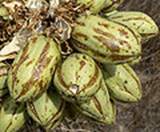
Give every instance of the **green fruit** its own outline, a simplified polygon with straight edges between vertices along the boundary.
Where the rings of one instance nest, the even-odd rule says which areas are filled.
[[[111,95],[112,96],[118,100],[126,102],[136,102],[140,100],[142,96],[141,84],[139,79],[135,72],[133,70],[128,64],[118,65],[106,65],[108,64],[104,65],[104,69],[103,74],[104,72],[105,81],[107,88],[108,88]]]
[[[50,38],[41,35],[37,35],[30,38],[28,43],[19,53],[14,61],[13,66],[10,71],[9,74],[8,80],[8,84],[11,96],[17,101],[23,102],[34,98],[38,95],[42,93],[47,89],[58,62],[59,62],[60,58],[60,51],[59,51],[56,43]]]
[[[75,27],[72,34],[72,43],[75,48],[79,51],[87,54],[91,56],[98,61],[104,63],[122,63],[134,60],[134,58],[140,56],[141,52],[141,43],[140,45],[141,36],[136,32],[135,32],[126,26],[122,25],[123,24],[118,24],[105,19],[98,16],[88,15],[90,16],[84,16],[79,18],[77,23],[78,23]]]
[[[57,88],[59,92],[67,101],[72,102],[79,101],[83,101],[87,100],[97,92],[99,88],[102,77],[102,74],[99,68],[96,64],[92,58],[87,55],[78,53],[75,53],[71,55],[62,63],[62,65],[57,68],[54,78],[54,83]]]
[[[104,80],[103,80],[100,87],[99,91],[88,101],[84,103],[77,103],[75,106],[77,109],[85,115],[86,115],[94,119],[99,122],[107,124],[111,124],[115,122],[116,112],[115,106],[113,102],[110,99],[110,97],[106,86],[105,85],[105,84]]]
[[[41,95],[41,96],[34,100],[30,102],[27,102],[27,109],[28,113],[32,118],[35,121],[47,130],[54,128],[59,125],[62,119],[63,119],[65,104],[64,100],[62,99],[61,98],[57,93],[54,93],[50,91],[48,93],[46,92]]]
[[[105,6],[103,10],[106,12],[110,12],[118,8],[124,1],[125,0],[106,0]]]
[[[5,19],[5,20],[9,18],[9,13],[6,7],[5,7],[1,5],[0,6],[0,17],[4,17],[2,18]],[[0,2],[1,2],[1,1],[0,0]]]
[[[21,127],[22,128],[26,120],[25,109],[23,104],[19,104],[15,102],[16,101],[11,98],[12,97],[7,97],[4,101],[1,108],[0,113],[0,132],[14,132],[18,131]]]
[[[106,0],[77,0],[78,2],[78,3],[83,4],[87,7],[89,8],[89,9],[92,13],[96,13],[100,12],[100,10],[104,7]]]
[[[9,69],[8,65],[4,64],[5,63],[0,63],[0,97],[1,97],[7,93],[8,92],[7,85],[8,69]]]
[[[142,36],[144,40],[146,40],[157,35],[159,33],[159,29],[155,22],[154,21],[151,17],[141,12],[127,11],[129,12],[124,11],[118,12],[118,11],[108,16],[106,12],[106,15],[109,17],[106,17],[112,21],[120,23],[125,25],[131,28],[132,28],[136,29],[138,33]]]

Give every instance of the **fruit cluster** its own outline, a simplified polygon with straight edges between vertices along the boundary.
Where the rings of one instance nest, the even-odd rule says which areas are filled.
[[[0,96],[1,100],[0,109],[0,132],[13,132],[21,129],[29,117],[31,118],[45,129],[48,130],[55,128],[62,120],[65,115],[67,102],[71,104],[75,111],[83,114],[98,122],[106,124],[113,124],[116,118],[116,112],[115,101],[130,102],[136,102],[140,100],[142,96],[141,84],[138,77],[131,67],[140,61],[142,53],[142,44],[159,33],[159,30],[154,21],[146,14],[140,12],[130,11],[131,12],[115,10],[124,0],[47,0],[20,0],[18,1],[0,0],[0,62]]]

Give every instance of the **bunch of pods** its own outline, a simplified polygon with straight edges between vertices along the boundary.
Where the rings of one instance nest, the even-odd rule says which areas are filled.
[[[124,0],[34,0],[0,0],[0,97],[1,101],[0,108],[0,132],[15,132],[22,128],[30,117],[47,131],[57,127],[66,115],[66,107],[69,102],[76,112],[81,113],[98,122],[105,124],[111,124],[115,122],[116,118],[116,110],[115,101],[119,101],[131,103],[139,101],[142,96],[142,90],[139,78],[131,67],[136,64],[141,60],[142,50],[142,44],[158,34],[159,30],[152,18],[142,12],[128,11],[120,11],[116,10]]]

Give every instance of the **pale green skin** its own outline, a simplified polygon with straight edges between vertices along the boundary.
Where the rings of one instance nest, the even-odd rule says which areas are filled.
[[[5,7],[1,5],[0,6],[0,16],[4,18],[2,19],[8,19],[9,17],[9,13],[6,7]],[[1,1],[0,0],[0,2],[1,2]]]
[[[142,36],[144,40],[146,40],[155,36],[159,33],[159,29],[158,27],[152,18],[146,14],[141,12],[131,11],[118,11],[114,13],[112,13],[112,14],[108,16],[107,12],[106,14],[107,18],[108,19],[112,21],[120,23],[125,25],[136,30],[137,30],[138,33]]]
[[[133,70],[128,64],[118,65],[106,65],[108,64],[104,65],[104,76],[106,85],[109,90],[110,94],[115,98],[120,101],[129,102],[136,102],[140,100],[142,96],[141,84],[139,79],[135,72]]]
[[[119,7],[124,1],[125,0],[106,0],[105,6],[103,10],[106,12],[110,12],[113,11]]]
[[[102,74],[99,68],[96,64],[92,58],[87,55],[78,53],[74,53],[68,57],[67,58],[62,64],[61,66],[57,68],[54,78],[54,83],[58,91],[67,101],[71,102],[80,101],[84,101],[89,99],[87,98],[89,98],[98,91],[102,77]]]
[[[78,2],[78,3],[86,5],[86,7],[89,7],[89,11],[91,11],[91,13],[99,13],[104,6],[106,2],[106,0],[77,0]]]
[[[116,115],[116,111],[115,106],[113,102],[111,102],[107,87],[106,88],[105,83],[103,79],[99,90],[88,102],[82,103],[77,103],[75,106],[77,109],[85,115],[90,117],[99,122],[106,124],[111,124],[115,122]]]
[[[7,83],[8,69],[9,69],[8,65],[4,64],[5,63],[0,63],[0,97],[1,97],[7,93],[8,92]]]
[[[15,60],[14,59],[13,67],[9,72],[8,81],[8,85],[10,92],[11,96],[17,101],[22,102],[33,99],[34,98],[38,95],[46,91],[51,80],[56,67],[60,60],[60,52],[56,43],[50,38],[45,37],[41,35],[36,35],[31,38],[30,38],[28,43],[18,54]]]
[[[23,104],[16,104],[16,103],[11,97],[7,97],[4,101],[1,108],[0,113],[0,131],[3,132],[16,132],[23,127],[24,124],[26,120],[26,116],[25,109]]]
[[[138,33],[133,30],[129,29],[127,26],[118,24],[114,22],[108,20],[99,16],[96,16],[91,15],[87,16],[83,16],[78,19],[78,23],[75,27],[72,34],[73,41],[72,42],[73,46],[79,51],[87,54],[91,56],[98,61],[102,63],[122,63],[134,60],[134,58],[140,56],[141,52],[141,46],[140,41],[141,43],[141,37]]]
[[[47,92],[43,93],[40,97],[31,102],[27,102],[27,111],[30,117],[39,124],[47,130],[52,129],[59,125],[62,119],[63,119],[65,104],[64,100],[59,96],[59,94],[49,91],[47,94]]]

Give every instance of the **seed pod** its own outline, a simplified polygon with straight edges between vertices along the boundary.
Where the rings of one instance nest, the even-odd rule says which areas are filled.
[[[8,69],[9,69],[8,65],[4,64],[5,63],[0,63],[0,97],[1,97],[7,93],[8,91],[7,87],[7,83]]]
[[[104,65],[104,74],[106,86],[107,86],[111,95],[112,96],[118,100],[126,102],[136,102],[140,100],[142,96],[141,84],[139,79],[136,74],[131,67],[127,64],[122,64],[124,65]]]
[[[106,12],[110,12],[118,8],[124,1],[125,0],[106,0],[105,6],[103,10]]]
[[[47,130],[54,128],[59,125],[63,117],[65,105],[65,103],[57,93],[54,93],[50,91],[48,93],[46,92],[41,95],[41,96],[34,100],[30,102],[27,102],[27,109],[28,113],[32,118],[35,121]]]
[[[78,2],[78,3],[83,4],[87,7],[89,8],[89,9],[92,13],[96,13],[100,12],[100,10],[104,7],[106,0],[77,0]]]
[[[7,97],[4,101],[1,108],[0,115],[0,131],[3,132],[15,132],[19,130],[21,128],[22,128],[26,120],[25,109],[23,104],[16,103],[11,97]]]
[[[157,35],[159,33],[159,29],[155,22],[154,21],[151,17],[141,12],[136,12],[132,11],[128,12],[124,11],[119,12],[117,11],[118,12],[114,13],[106,18],[110,19],[112,21],[120,23],[125,25],[131,28],[133,28],[137,30],[140,35],[141,33],[141,37],[142,36],[144,40],[146,40]]]
[[[86,115],[96,120],[97,121],[107,124],[111,124],[114,123],[116,115],[116,111],[114,103],[110,100],[110,97],[106,86],[105,85],[105,84],[104,80],[103,80],[100,87],[99,91],[88,101],[84,103],[77,103],[75,106],[77,109],[85,115]]]
[[[81,101],[85,101],[98,91],[102,76],[102,74],[99,68],[96,64],[92,58],[84,54],[75,53],[71,55],[62,63],[62,65],[61,66],[57,68],[54,78],[54,83],[57,88],[59,92],[66,100],[70,102]]]
[[[35,97],[43,92],[47,89],[52,77],[53,73],[55,70],[56,66],[60,59],[60,51],[59,51],[56,43],[50,38],[40,35],[36,35],[31,38],[26,46],[21,50],[17,56],[9,73],[8,82],[8,84],[11,96],[17,101],[26,101]]]
[[[78,19],[78,23],[75,27],[72,34],[72,39],[73,37],[72,43],[75,48],[79,51],[87,54],[91,56],[97,60],[98,61],[104,63],[120,63],[130,61],[137,57],[141,54],[141,43],[140,45],[141,36],[136,32],[135,32],[126,26],[115,23],[102,18],[98,16],[88,15],[90,16],[84,16]]]

